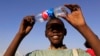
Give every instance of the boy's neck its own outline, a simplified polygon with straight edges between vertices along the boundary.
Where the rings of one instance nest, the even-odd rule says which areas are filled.
[[[52,50],[64,49],[67,49],[67,47],[63,44],[59,45],[50,45],[49,49]]]

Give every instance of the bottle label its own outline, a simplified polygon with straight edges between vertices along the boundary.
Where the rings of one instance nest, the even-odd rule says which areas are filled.
[[[45,10],[43,13],[42,11],[42,16],[43,20],[47,20],[49,16],[47,12]]]
[[[54,18],[55,17],[54,14],[54,8],[50,8],[52,9],[47,10],[47,12],[50,18]]]

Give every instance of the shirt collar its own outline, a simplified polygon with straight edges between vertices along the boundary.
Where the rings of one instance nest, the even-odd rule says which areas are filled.
[[[56,49],[50,46],[48,49],[51,50],[56,50],[67,49],[66,45],[64,45]]]

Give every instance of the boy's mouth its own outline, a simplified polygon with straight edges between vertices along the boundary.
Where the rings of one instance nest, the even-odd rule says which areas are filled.
[[[54,34],[53,39],[57,40],[58,38],[59,40],[59,36],[55,35]]]

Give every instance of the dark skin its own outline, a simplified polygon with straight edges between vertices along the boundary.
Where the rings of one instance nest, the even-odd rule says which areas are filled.
[[[34,25],[35,21],[34,16],[28,16],[24,17],[24,18],[21,23],[19,30],[14,38],[12,42],[6,51],[4,55],[5,56],[14,56],[17,49],[20,43],[23,39],[32,29]]]
[[[94,34],[93,32],[86,23],[83,15],[81,10],[80,6],[79,6],[75,4],[65,4],[64,7],[65,5],[68,9],[69,7],[69,9],[71,12],[72,13],[67,13],[66,16],[64,15],[59,16],[62,17],[64,20],[65,18],[65,21],[69,23],[71,25],[78,31],[79,31],[82,36],[87,40],[85,41],[89,41],[88,42],[94,51],[96,55],[96,56],[100,56],[100,42],[96,35],[95,36],[95,32]],[[26,16],[22,21],[22,22],[20,26],[19,30],[14,38],[14,39],[4,54],[4,56],[14,56],[18,47],[20,43],[25,37],[28,33],[29,35],[29,33],[32,29],[35,23],[34,16]],[[59,32],[61,31],[58,32],[59,34],[60,39],[58,41],[58,37],[56,41],[55,39],[53,43],[53,41],[50,42],[53,47],[54,48],[58,48],[59,47],[63,44],[63,40],[62,42],[64,35],[65,34],[61,34],[65,31]],[[46,31],[49,32],[46,34],[47,38],[48,36],[50,40],[50,36],[52,39],[50,32]],[[58,46],[58,47],[55,46],[56,43]],[[56,38],[55,36],[54,38]]]
[[[49,40],[51,44],[50,47],[51,45],[52,49],[57,49],[63,46],[63,41],[64,37],[66,34],[66,30],[63,24],[62,25],[62,21],[56,18],[52,19],[51,18],[46,26],[45,36],[46,34],[46,36]]]

